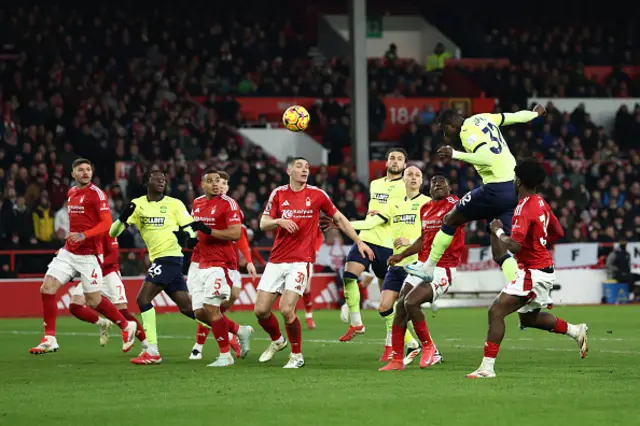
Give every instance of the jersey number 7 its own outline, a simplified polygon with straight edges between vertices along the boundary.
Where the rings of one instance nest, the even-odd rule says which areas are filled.
[[[545,236],[540,238],[540,243],[541,245],[546,247],[547,243],[546,239],[548,235],[548,231],[547,230],[550,218],[549,214],[547,213],[540,215],[539,219],[542,224]]]
[[[499,154],[503,151],[503,146],[506,144],[500,131],[494,124],[489,122],[486,127],[483,128],[483,133],[487,134],[495,145],[495,146],[490,147],[491,152],[495,154]]]

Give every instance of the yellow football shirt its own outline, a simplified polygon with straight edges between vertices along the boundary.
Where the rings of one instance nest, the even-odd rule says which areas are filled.
[[[372,181],[370,185],[370,198],[368,206],[368,211],[376,211],[383,212],[387,209],[390,202],[396,200],[402,200],[406,195],[405,185],[401,177],[391,180],[384,177]],[[393,248],[393,240],[391,236],[390,226],[389,222],[385,224],[369,230],[362,230],[359,235],[363,241],[383,247]]]
[[[503,114],[479,114],[470,117],[465,120],[461,128],[460,137],[465,151],[471,153],[475,152],[482,146],[486,145],[493,154],[496,155],[496,160],[492,166],[482,166],[474,165],[484,184],[514,181],[515,177],[515,171],[516,161],[509,148],[498,126],[506,125]]]
[[[128,218],[127,223],[138,228],[149,252],[151,263],[157,258],[166,257],[183,257],[182,248],[173,232],[184,226],[188,225],[194,221],[183,203],[179,200],[165,195],[160,201],[149,201],[146,195],[132,200],[136,207],[134,213]]]
[[[406,196],[401,200],[393,200],[389,205],[387,210],[383,213],[389,221],[392,240],[402,237],[409,239],[411,245],[422,235],[422,225],[420,215],[421,207],[432,199],[424,194],[419,194],[415,197],[408,200]],[[402,260],[397,266],[401,266],[412,263],[418,260],[418,253]],[[398,248],[394,248],[394,254],[398,254],[405,250],[407,246]]]

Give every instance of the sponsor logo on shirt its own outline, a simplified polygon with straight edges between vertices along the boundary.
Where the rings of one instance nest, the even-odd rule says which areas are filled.
[[[282,218],[287,219],[307,219],[312,218],[314,214],[314,210],[310,209],[286,209],[282,211]]]
[[[146,225],[156,227],[163,227],[165,223],[165,218],[163,217],[140,217],[140,221],[142,225]]]
[[[389,194],[377,193],[373,193],[372,196],[372,198],[382,203],[386,204],[389,198]]]
[[[393,217],[393,223],[403,223],[408,225],[412,225],[416,223],[416,215],[414,214],[404,214],[400,215],[397,215]]]

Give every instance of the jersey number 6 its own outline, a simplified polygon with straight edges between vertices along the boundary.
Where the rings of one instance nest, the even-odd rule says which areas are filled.
[[[500,154],[505,144],[504,140],[499,129],[492,123],[488,123],[486,127],[483,129],[483,133],[487,134],[491,140],[496,146],[489,147],[492,153],[496,154]]]

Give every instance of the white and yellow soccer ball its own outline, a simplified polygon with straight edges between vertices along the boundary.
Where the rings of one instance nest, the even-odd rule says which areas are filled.
[[[307,110],[303,107],[299,105],[295,105],[290,107],[284,112],[282,120],[285,127],[286,128],[291,131],[296,132],[304,131],[307,127],[310,120],[310,116]]]

